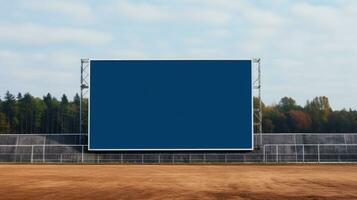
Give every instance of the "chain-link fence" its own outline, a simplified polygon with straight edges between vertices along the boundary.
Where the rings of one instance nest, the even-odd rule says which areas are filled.
[[[328,163],[351,162],[357,162],[357,144],[265,144],[263,150],[263,162],[268,163],[286,163],[290,162],[295,163],[305,162],[310,163]]]
[[[139,164],[180,164],[221,163],[225,164],[246,163],[336,163],[357,162],[357,144],[265,144],[261,150],[249,152],[209,153],[177,153],[173,152],[163,153],[138,153],[132,152],[128,153],[112,152],[87,152],[87,145],[57,145],[50,144],[46,145],[0,145],[0,162],[15,163],[108,163],[113,163],[128,164],[132,163]]]

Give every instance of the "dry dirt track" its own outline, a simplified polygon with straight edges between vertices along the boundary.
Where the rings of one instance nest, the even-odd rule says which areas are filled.
[[[0,165],[0,199],[49,199],[53,200],[60,199],[138,199],[357,199],[357,165],[286,165],[282,166],[254,165],[195,165],[187,166],[181,165],[175,166],[161,165],[39,165]]]

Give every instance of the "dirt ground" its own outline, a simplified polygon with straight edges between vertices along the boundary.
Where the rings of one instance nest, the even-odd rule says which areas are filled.
[[[0,165],[0,199],[49,199],[53,200],[60,199],[132,199],[136,200],[141,199],[357,199],[357,165],[222,165],[100,165]]]

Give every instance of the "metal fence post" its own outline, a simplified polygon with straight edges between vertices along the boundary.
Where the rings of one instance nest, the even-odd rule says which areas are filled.
[[[32,144],[31,147],[31,163],[33,163],[33,149],[34,149]]]
[[[318,149],[318,163],[320,163],[320,144],[317,145]]]
[[[15,164],[16,163],[18,159],[17,160],[18,154],[18,147],[19,139],[19,135],[17,135],[16,138],[15,153],[15,157],[14,155],[15,160]],[[20,162],[21,160],[21,153],[20,155]]]
[[[264,145],[263,148],[263,162],[266,163],[266,145]]]
[[[346,138],[346,134],[344,134],[344,138],[345,150],[346,154],[348,151],[347,142]]]
[[[45,162],[45,145],[44,143],[43,147],[42,151],[43,149],[42,156],[43,154],[43,159],[42,160],[44,164]]]
[[[142,154],[141,157],[141,164],[144,164],[144,154]]]
[[[161,161],[161,154],[159,154],[158,157],[158,162],[160,165]]]
[[[280,162],[279,161],[278,152],[278,145],[276,145],[276,163]]]
[[[61,153],[60,156],[60,162],[62,165],[62,159],[63,161],[62,155]]]
[[[295,142],[295,159],[296,157],[295,161],[297,164],[298,160],[298,157],[297,146]]]
[[[303,143],[302,148],[302,158],[303,156],[302,160],[303,158],[303,164],[305,161],[305,148],[304,147],[305,145]]]
[[[46,140],[47,136],[45,134],[43,144],[43,164],[45,161],[45,152]]]
[[[82,164],[84,161],[84,145],[82,145],[82,148],[81,159]]]

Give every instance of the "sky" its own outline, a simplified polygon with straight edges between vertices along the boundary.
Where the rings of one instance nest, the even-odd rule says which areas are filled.
[[[316,96],[328,96],[333,109],[353,108],[357,110],[357,67],[356,63],[357,49],[357,1],[353,0],[299,0],[273,0],[269,1],[251,0],[147,0],[143,1],[137,0],[104,1],[58,0],[14,0],[10,1],[0,0],[0,99],[7,90],[15,94],[29,92],[35,96],[41,97],[49,92],[58,98],[64,93],[70,97],[79,92],[80,78],[80,58],[117,59],[248,59],[259,57],[262,62],[262,89],[263,101],[267,104],[278,103],[281,97],[288,96],[295,99],[302,105]]]

